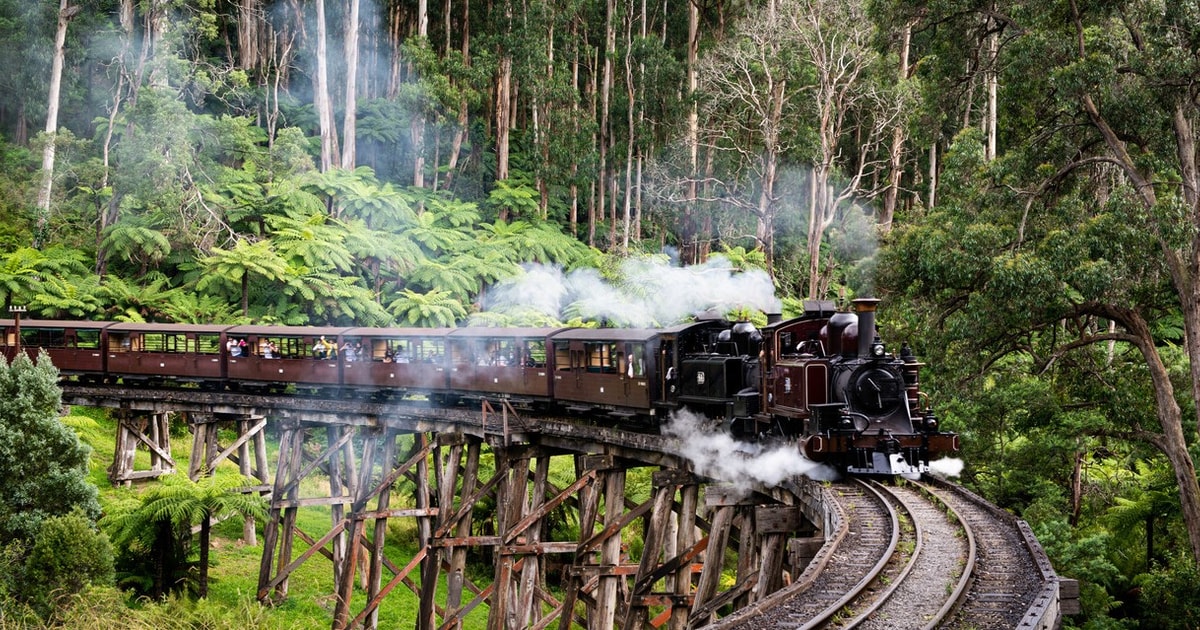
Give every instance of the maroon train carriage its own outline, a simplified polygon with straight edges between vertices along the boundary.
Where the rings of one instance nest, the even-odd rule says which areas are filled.
[[[349,327],[301,327],[244,325],[228,328],[225,333],[224,352],[227,365],[227,376],[231,387],[280,389],[289,384],[338,387],[341,383],[342,360],[334,348],[340,349],[344,341],[342,337]]]
[[[88,322],[53,320],[21,320],[18,333],[17,321],[13,319],[0,319],[0,327],[5,332],[0,340],[0,351],[9,362],[15,358],[19,348],[36,361],[41,351],[45,351],[61,374],[87,380],[100,380],[104,372],[104,346],[107,328],[111,326],[111,322]]]
[[[547,338],[565,328],[462,328],[451,330],[447,336],[450,366],[450,386],[452,390],[481,393],[479,398],[495,395],[509,399],[521,407],[549,401],[552,394],[550,358],[547,354]]]
[[[373,390],[395,396],[443,396],[449,388],[448,371],[446,362],[448,329],[426,328],[353,328],[343,332],[343,346],[348,341],[353,352],[353,360],[343,362],[343,383],[346,387],[361,390]]]
[[[620,418],[639,416],[653,418],[678,407],[678,388],[676,382],[682,356],[699,350],[709,343],[718,322],[701,321],[662,329],[568,329],[552,334],[553,396],[558,403],[575,412],[607,411],[609,415]]]
[[[159,383],[168,381],[206,383],[214,386],[225,378],[222,350],[225,343],[225,331],[231,326],[152,323],[115,323],[107,327],[107,361],[106,370],[110,379],[120,378],[125,383]]]

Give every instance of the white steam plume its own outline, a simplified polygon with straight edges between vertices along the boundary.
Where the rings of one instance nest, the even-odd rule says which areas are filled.
[[[773,487],[790,478],[801,475],[818,480],[832,480],[839,476],[832,467],[804,458],[795,443],[760,444],[737,441],[726,431],[714,427],[704,418],[686,410],[672,413],[670,421],[662,427],[662,434],[670,440],[668,448],[691,462],[696,474],[731,484],[736,490],[747,494],[757,486]]]
[[[744,306],[767,312],[780,312],[780,301],[774,296],[774,286],[769,276],[761,270],[737,271],[725,257],[715,255],[704,264],[687,267],[676,267],[661,259],[639,258],[624,261],[621,268],[622,284],[618,286],[606,280],[595,269],[582,269],[567,273],[556,267],[541,265],[526,265],[521,276],[498,284],[488,290],[484,300],[487,310],[501,312],[515,312],[526,309],[563,321],[576,318],[632,327],[655,327],[679,323],[698,313],[713,309],[722,313]]]
[[[962,459],[956,458],[949,458],[945,458],[930,462],[930,473],[939,477],[959,477],[964,467],[964,463]]]

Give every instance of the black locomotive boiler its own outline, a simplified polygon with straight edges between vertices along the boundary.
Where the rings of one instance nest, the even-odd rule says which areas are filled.
[[[761,330],[748,323],[709,318],[662,329],[510,328],[386,328],[199,325],[155,323],[0,320],[0,352],[10,361],[18,352],[47,353],[65,379],[130,386],[171,386],[284,394],[298,388],[327,395],[349,395],[447,405],[470,405],[486,399],[503,399],[517,408],[578,418],[584,422],[618,422],[656,429],[674,411],[688,409],[726,423],[734,433],[756,439],[793,440],[804,455],[854,474],[913,474],[927,471],[930,460],[958,450],[957,436],[940,430],[919,389],[919,362],[904,348],[895,356],[879,338],[875,324],[876,299],[859,299],[853,312],[837,312],[831,302],[808,301],[802,316],[784,321],[777,317]]]

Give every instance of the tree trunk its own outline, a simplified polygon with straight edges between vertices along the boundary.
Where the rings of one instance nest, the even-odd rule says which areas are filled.
[[[999,47],[998,34],[995,30],[995,19],[988,17],[986,23],[988,32],[987,41],[987,66],[984,72],[987,97],[987,112],[984,123],[987,141],[985,154],[985,158],[990,161],[995,159],[997,147],[997,111],[998,89],[998,73],[997,68]],[[996,11],[995,3],[992,3],[991,10]]]
[[[890,231],[897,206],[898,196],[903,173],[902,162],[905,139],[905,130],[903,125],[898,121],[893,130],[892,142],[889,154],[889,177],[882,207],[877,218],[877,224],[881,232],[885,234]],[[911,46],[912,22],[905,24],[902,33],[899,53],[898,81],[902,86],[908,81],[909,69],[909,57]]]
[[[249,71],[255,69],[260,65],[262,57],[260,45],[261,23],[261,9],[259,5],[260,0],[238,0],[238,24],[237,28],[238,46],[238,62],[241,69]]]
[[[632,223],[632,183],[635,135],[635,116],[636,100],[635,85],[633,73],[633,49],[632,32],[633,15],[627,15],[625,21],[625,46],[624,63],[626,95],[627,100],[626,109],[627,139],[624,172],[624,194],[622,224],[622,239],[621,250],[624,254],[628,252]]]
[[[321,140],[321,171],[328,171],[340,162],[338,155],[338,142],[336,128],[329,91],[328,74],[327,29],[325,13],[325,0],[316,0],[317,55],[317,70],[314,80],[314,105],[318,118]]]
[[[343,141],[341,161],[342,168],[354,170],[356,162],[356,128],[358,63],[359,55],[359,10],[360,0],[349,0],[349,13],[344,26],[346,71],[345,92],[345,110],[343,124]]]
[[[598,169],[599,191],[598,205],[600,214],[607,211],[608,178],[608,151],[610,140],[610,106],[613,81],[613,71],[612,55],[615,50],[615,27],[614,22],[616,9],[615,0],[606,0],[605,40],[602,52],[603,64],[600,94],[599,159]],[[610,223],[609,247],[613,245],[615,230],[615,217],[611,217]]]
[[[70,7],[67,0],[60,0],[49,90],[45,145],[43,153],[41,182],[39,187],[36,206],[38,211],[33,238],[33,248],[40,249],[44,243],[49,227],[50,207],[56,146],[57,123],[62,75],[65,53],[65,39],[69,21],[79,10],[78,6]]]
[[[200,524],[198,546],[199,544],[199,574],[198,579],[197,594],[199,598],[206,598],[208,594],[208,586],[210,551],[211,529],[211,519],[210,515],[206,514],[202,518]]]
[[[691,104],[687,113],[686,142],[688,153],[688,177],[683,214],[681,239],[683,246],[681,260],[686,266],[700,262],[700,257],[696,221],[699,169],[699,121],[698,104],[694,96],[698,88],[698,77],[697,68],[700,33],[699,26],[700,21],[698,0],[688,0],[688,36],[686,66],[686,83],[687,95]]]
[[[410,139],[414,157],[413,164],[413,186],[417,188],[424,188],[425,156],[425,119],[422,112],[418,110],[413,112],[410,124]],[[428,0],[419,0],[417,10],[417,36],[424,44],[428,39]]]
[[[506,46],[500,54],[496,84],[496,99],[495,103],[496,117],[496,149],[497,161],[495,178],[502,181],[509,177],[510,134],[512,122],[512,72],[513,60],[511,51]],[[511,22],[513,15],[511,0],[505,0],[504,9],[505,30],[511,38]],[[506,221],[510,215],[507,207],[500,210],[500,219]]]
[[[469,121],[468,103],[465,97],[459,103],[457,122],[449,153],[444,186],[448,189],[452,184],[460,156],[461,150],[467,136]],[[464,65],[469,68],[471,64],[470,58],[469,1],[461,2],[462,9],[461,28],[462,32],[461,49]],[[448,14],[450,8],[448,2],[446,8]]]

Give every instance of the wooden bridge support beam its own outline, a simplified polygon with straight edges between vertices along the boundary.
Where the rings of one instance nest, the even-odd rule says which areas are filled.
[[[155,478],[175,471],[175,463],[172,456],[170,441],[170,414],[166,412],[141,414],[128,410],[115,411],[118,421],[113,463],[108,472],[109,481],[115,485],[122,484],[129,486],[134,480]],[[143,471],[136,471],[136,452],[139,447],[144,447],[150,452],[150,469]]]
[[[418,613],[413,625],[420,630],[460,630],[466,616],[486,604],[489,630],[543,629],[556,626],[562,630],[663,627],[681,630],[708,623],[724,605],[759,599],[779,584],[787,535],[799,510],[759,495],[745,499],[719,486],[708,486],[705,494],[712,524],[697,515],[701,480],[688,472],[666,468],[653,473],[650,496],[640,504],[627,497],[627,471],[640,465],[612,455],[573,455],[535,444],[493,444],[494,476],[480,479],[482,440],[457,434],[434,435],[381,428],[315,425],[284,421],[269,518],[264,528],[258,595],[264,602],[286,597],[289,577],[307,560],[319,554],[331,561],[333,578],[333,628],[378,628],[380,604],[402,584],[416,596]],[[416,518],[417,554],[398,565],[385,557],[385,539],[391,518]],[[545,540],[545,517],[568,504],[578,509],[579,540]],[[492,585],[479,589],[466,576],[468,552],[489,548],[495,559]],[[332,519],[328,531],[316,538],[295,528],[299,508],[328,505]],[[547,558],[554,554],[574,554],[563,585],[564,600],[558,602],[547,586]],[[553,457],[574,456],[577,479],[561,489],[549,481]],[[750,559],[739,561],[737,584],[725,592],[718,591],[726,550],[732,547]],[[477,505],[495,500],[494,529],[474,532]],[[409,507],[392,508],[394,483],[411,480],[414,491]],[[630,527],[640,527],[644,542],[641,556],[631,560],[624,542]],[[301,496],[301,482],[315,474],[326,475],[329,485],[316,496]],[[309,547],[301,554],[292,553],[298,537]],[[444,574],[444,600],[436,597]]]
[[[237,465],[242,475],[255,478],[265,486],[269,481],[265,436],[266,418],[261,416],[216,414],[191,412],[187,414],[187,422],[193,435],[192,454],[188,468],[188,477],[194,481],[203,475],[212,473],[222,462],[228,460]],[[222,448],[219,433],[222,423],[233,426],[237,437],[232,443]],[[250,451],[253,444],[253,455]]]

